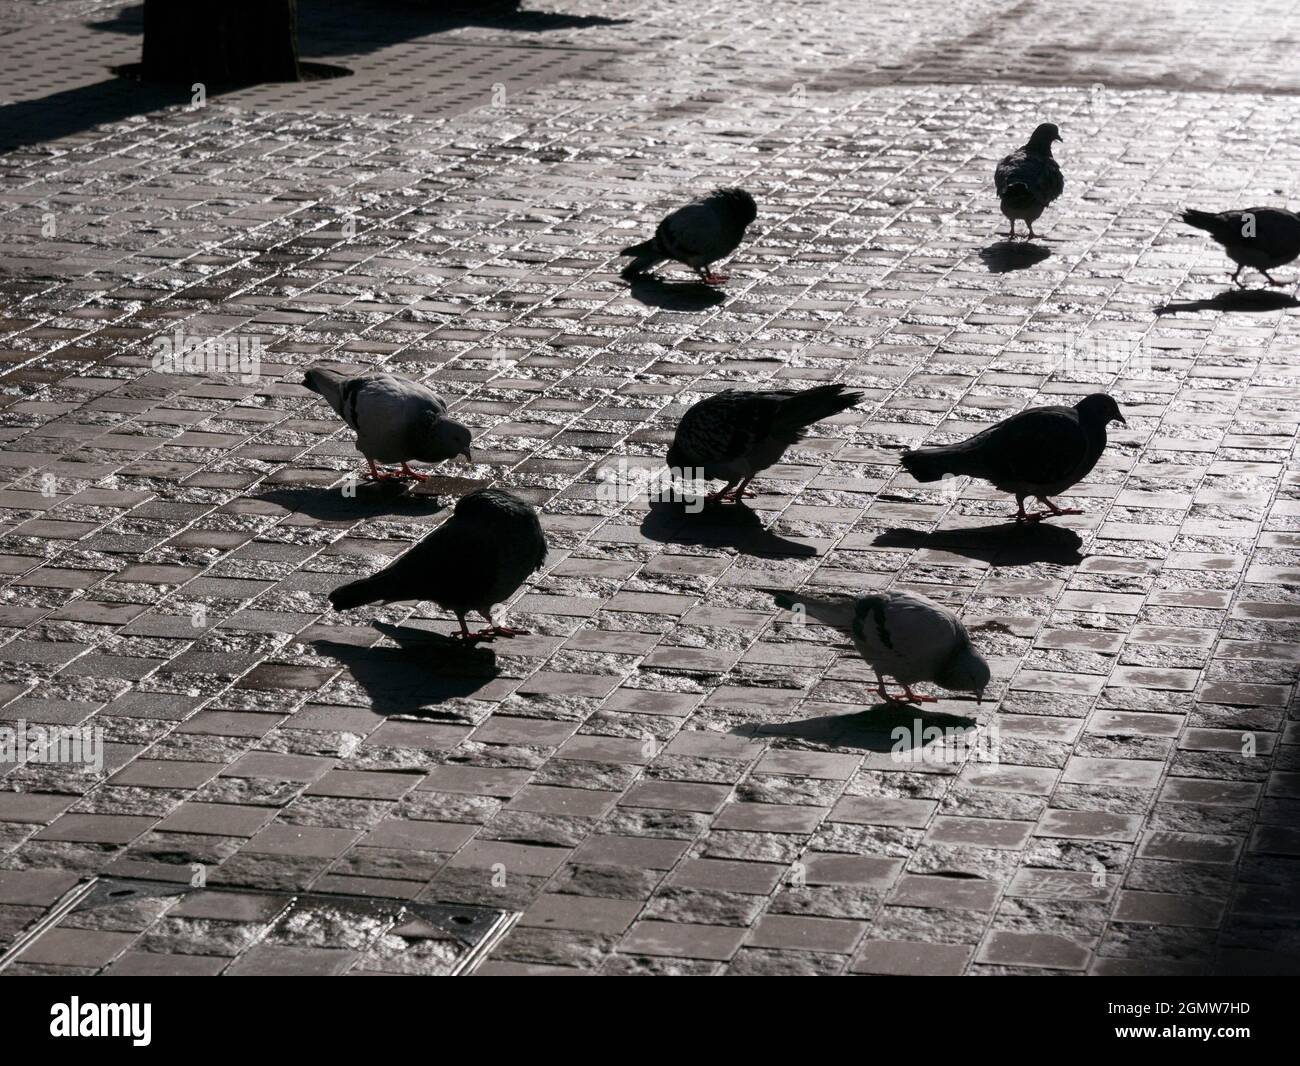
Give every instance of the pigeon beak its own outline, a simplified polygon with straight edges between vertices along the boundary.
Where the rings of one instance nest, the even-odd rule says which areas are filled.
[[[1117,412],[1116,415],[1117,420],[1123,425],[1127,425],[1126,420],[1122,414]]]
[[[983,691],[981,688],[980,690],[976,690],[977,705],[982,705]]]
[[[1063,137],[1061,137],[1058,133],[1054,138],[1055,141],[1062,142],[1063,144]]]
[[[457,454],[461,457],[467,462],[472,464],[473,460],[470,449],[467,448],[460,453]]]

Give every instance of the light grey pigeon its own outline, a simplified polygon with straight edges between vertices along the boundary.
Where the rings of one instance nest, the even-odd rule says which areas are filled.
[[[410,470],[407,463],[414,460],[433,464],[459,455],[470,462],[471,430],[447,416],[447,405],[438,395],[424,385],[393,374],[373,373],[356,376],[325,367],[308,368],[303,384],[326,399],[335,412],[357,433],[357,447],[369,464],[368,478],[379,480],[408,478],[422,482],[429,476]],[[375,463],[401,463],[401,472],[380,471]]]
[[[547,544],[536,512],[529,503],[506,491],[487,487],[460,498],[450,518],[384,569],[370,577],[342,585],[330,594],[331,605],[340,611],[376,602],[428,600],[455,614],[461,627],[457,636],[468,642],[520,635],[527,631],[499,625],[492,619],[493,608],[508,599],[546,560]],[[464,617],[472,610],[488,621],[488,628],[475,634],[469,631]]]
[[[687,480],[724,478],[728,484],[721,490],[708,495],[705,499],[737,501],[752,494],[745,488],[756,474],[780,461],[787,447],[803,438],[803,430],[812,424],[846,410],[864,399],[860,392],[847,392],[842,384],[816,386],[803,391],[722,391],[697,402],[683,414],[666,457],[668,466]]]
[[[875,672],[880,697],[890,702],[936,702],[935,698],[914,693],[911,686],[919,682],[932,682],[954,691],[974,691],[979,702],[991,676],[989,666],[972,644],[965,626],[953,612],[921,595],[908,592],[894,591],[857,595],[762,590],[772,593],[778,606],[789,609],[808,620],[847,630],[859,654]],[[886,688],[885,675],[891,676],[903,686],[904,696],[891,695]]]
[[[1036,521],[1049,517],[1084,513],[1078,510],[1058,508],[1048,497],[1061,494],[1083,479],[1095,466],[1107,444],[1107,426],[1112,420],[1127,424],[1116,401],[1106,393],[1090,394],[1073,407],[1043,406],[1018,413],[966,440],[951,445],[904,451],[900,463],[919,482],[934,482],[947,475],[968,475],[989,481],[999,490],[1014,494],[1018,505],[1017,522]],[[1047,512],[1026,514],[1023,500],[1032,495],[1047,506]]]
[[[748,226],[756,217],[756,205],[751,195],[740,188],[722,188],[673,211],[661,221],[651,239],[623,249],[620,254],[635,258],[621,273],[626,279],[643,273],[664,260],[679,261],[695,270],[706,284],[721,284],[727,280],[726,276],[712,273],[711,264],[729,255],[739,247]]]
[[[1239,211],[1211,212],[1189,209],[1182,213],[1182,221],[1189,225],[1207,231],[1224,249],[1237,266],[1230,278],[1240,286],[1245,287],[1238,277],[1243,267],[1253,268],[1263,274],[1270,285],[1279,286],[1286,283],[1274,281],[1267,271],[1295,260],[1300,254],[1300,216],[1287,210],[1264,207],[1257,207]]]
[[[1010,220],[1010,238],[1016,238],[1016,220],[1025,220],[1029,238],[1037,237],[1031,225],[1049,204],[1062,194],[1063,178],[1060,168],[1052,156],[1052,142],[1063,141],[1055,124],[1043,123],[1036,128],[1027,144],[1002,159],[995,171],[995,188],[1000,201],[1002,213]]]

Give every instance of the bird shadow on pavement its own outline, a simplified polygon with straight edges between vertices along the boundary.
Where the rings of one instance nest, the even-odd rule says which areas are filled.
[[[1219,293],[1212,297],[1200,300],[1181,302],[1170,302],[1156,307],[1153,312],[1158,316],[1187,312],[1214,310],[1226,312],[1261,313],[1300,307],[1300,300],[1290,293],[1272,289],[1246,289],[1234,288]]]
[[[764,528],[757,513],[743,504],[707,504],[697,513],[688,513],[681,502],[658,502],[652,504],[640,528],[642,535],[655,542],[695,546],[731,547],[747,554],[780,557],[811,557],[816,555],[816,547],[784,538]]]
[[[979,255],[988,270],[992,273],[1006,273],[1029,268],[1050,257],[1051,250],[1041,245],[1026,241],[1008,239],[997,242],[980,250]]]
[[[439,705],[455,699],[470,697],[495,680],[498,674],[496,655],[490,647],[465,644],[454,638],[422,628],[375,623],[375,628],[398,646],[366,647],[323,638],[311,641],[318,653],[341,662],[364,691],[375,714],[388,716],[399,714],[458,722],[471,720],[466,714],[440,709]]]
[[[883,531],[873,541],[874,547],[917,549],[924,548],[946,552],[989,563],[993,567],[1047,563],[1077,567],[1083,560],[1081,537],[1074,530],[1044,522],[1021,525],[1010,522],[996,525],[929,531],[896,528]]]
[[[783,723],[737,726],[731,733],[755,738],[784,737],[835,747],[844,747],[877,752],[898,752],[922,749],[942,736],[951,737],[955,732],[976,729],[977,719],[890,702],[883,702],[861,710]]]
[[[355,496],[345,496],[339,487],[326,488],[312,487],[278,487],[249,498],[274,504],[292,512],[323,521],[351,521],[363,518],[384,515],[416,517],[436,514],[444,505],[436,496],[411,493],[405,484],[394,481],[358,484]]]
[[[629,283],[632,298],[646,305],[668,310],[687,311],[703,310],[721,304],[726,298],[724,293],[717,288],[700,282],[671,282],[652,275],[638,275],[625,278]]]

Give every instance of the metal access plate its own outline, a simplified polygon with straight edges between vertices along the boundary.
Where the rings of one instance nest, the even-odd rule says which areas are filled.
[[[183,883],[99,876],[83,880],[51,907],[0,958],[0,971],[40,955],[41,940],[57,929],[130,928],[139,932],[129,950],[165,953],[169,945],[184,944],[188,922],[224,927],[223,943],[244,945],[222,970],[226,973],[304,974],[304,956],[313,961],[326,960],[329,973],[440,976],[468,975],[481,963],[521,916],[516,912],[476,906],[412,902],[390,898],[306,892],[294,893],[196,886]],[[111,972],[111,961],[101,970]]]

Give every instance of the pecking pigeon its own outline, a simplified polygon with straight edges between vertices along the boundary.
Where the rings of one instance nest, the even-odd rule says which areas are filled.
[[[303,384],[326,399],[335,412],[357,433],[357,447],[369,463],[368,477],[374,480],[410,478],[421,482],[429,476],[411,471],[406,463],[412,460],[433,463],[459,456],[471,461],[469,428],[447,416],[447,404],[427,386],[396,375],[377,373],[355,376],[324,367],[308,368]],[[401,473],[380,471],[375,464],[401,462]]]
[[[537,514],[527,502],[501,489],[485,488],[460,498],[450,518],[382,571],[366,578],[340,586],[328,598],[336,611],[379,602],[428,600],[455,614],[461,627],[457,636],[469,642],[522,634],[527,631],[497,625],[492,618],[493,607],[509,598],[546,561],[547,545]],[[487,620],[489,628],[474,634],[468,630],[464,616],[473,610]]]
[[[1039,218],[1046,206],[1060,196],[1063,190],[1063,176],[1051,152],[1052,142],[1063,140],[1055,124],[1043,123],[1036,128],[1027,144],[1002,159],[995,171],[995,188],[1000,201],[1002,213],[1010,220],[1010,238],[1016,238],[1016,220],[1026,221],[1029,239],[1036,237],[1031,223]]]
[[[710,268],[712,263],[729,255],[740,245],[747,227],[756,217],[756,205],[750,194],[740,188],[721,188],[672,212],[660,222],[653,238],[621,250],[621,255],[635,258],[621,273],[626,279],[643,273],[664,260],[679,261],[695,270],[706,284],[722,284],[727,276],[714,274]]]
[[[1257,207],[1244,210],[1215,213],[1192,209],[1185,210],[1181,215],[1183,223],[1207,231],[1237,265],[1230,278],[1240,286],[1245,287],[1238,277],[1243,267],[1253,268],[1263,274],[1270,285],[1278,286],[1286,284],[1272,279],[1267,270],[1289,263],[1300,255],[1300,216],[1287,210],[1263,207]]]
[[[911,686],[919,682],[933,682],[953,691],[974,691],[979,702],[991,676],[989,666],[972,644],[965,626],[952,611],[919,594],[895,591],[854,596],[830,593],[816,594],[763,589],[773,595],[778,606],[794,611],[807,619],[849,631],[856,649],[876,674],[879,696],[890,702],[935,702],[935,698],[914,693]],[[890,695],[883,675],[890,675],[903,685],[904,696]]]
[[[669,468],[686,480],[722,478],[728,483],[721,491],[707,495],[706,500],[738,500],[755,495],[745,488],[756,474],[778,462],[788,447],[803,438],[803,430],[814,423],[848,409],[864,399],[862,393],[845,391],[845,386],[836,384],[815,387],[802,391],[774,391],[768,392],[725,390],[700,400],[683,414],[666,457]]]
[[[990,482],[999,490],[1015,494],[1018,505],[1017,522],[1038,521],[1048,517],[1083,513],[1079,510],[1058,508],[1049,498],[1070,489],[1092,470],[1107,445],[1106,427],[1112,420],[1127,424],[1115,400],[1105,393],[1088,395],[1073,407],[1049,406],[1035,408],[1016,414],[966,440],[951,445],[904,451],[901,465],[919,482],[937,481],[947,474],[973,476]],[[1027,515],[1023,502],[1028,495],[1038,498],[1049,510]]]

